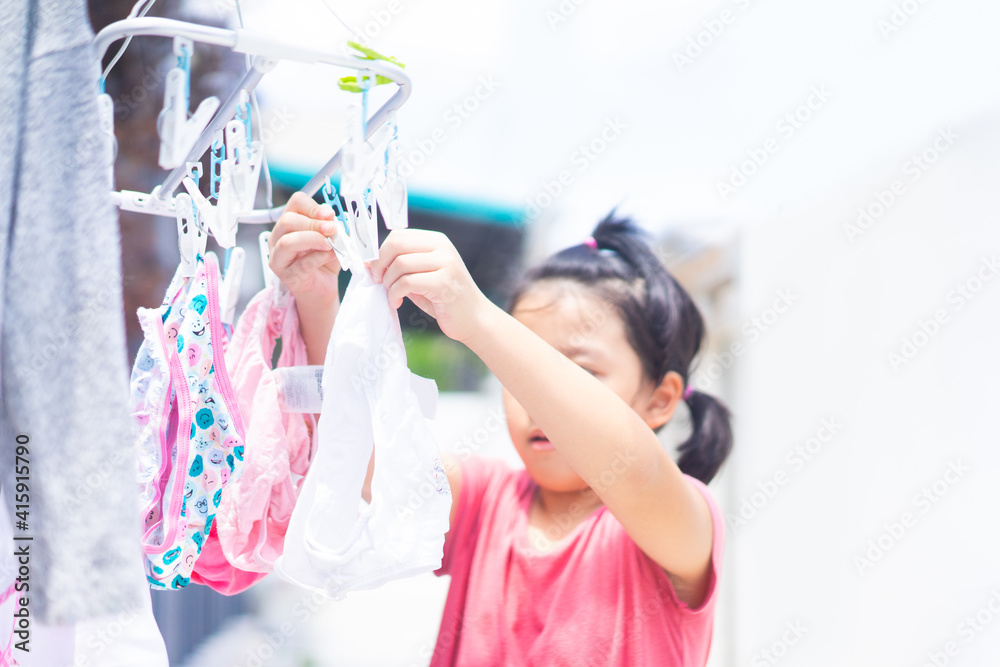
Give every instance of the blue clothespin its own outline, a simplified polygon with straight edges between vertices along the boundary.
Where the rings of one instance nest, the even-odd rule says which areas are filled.
[[[221,166],[226,157],[226,148],[221,131],[211,145],[210,172],[210,176],[211,180],[208,198],[218,201],[219,190],[221,179]]]
[[[325,203],[330,206],[334,211],[337,219],[342,223],[345,233],[350,237],[350,231],[348,223],[336,189],[333,185],[330,177],[327,177],[324,185],[321,191]]]

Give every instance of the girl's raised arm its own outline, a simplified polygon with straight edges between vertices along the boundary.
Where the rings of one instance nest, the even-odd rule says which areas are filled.
[[[420,230],[400,230],[391,232],[371,268],[374,279],[387,287],[391,304],[397,308],[406,296],[427,313],[435,317],[446,335],[469,346],[486,364],[574,470],[601,498],[642,551],[671,574],[678,587],[692,593],[683,597],[697,605],[709,582],[713,536],[710,510],[702,494],[684,477],[652,430],[669,419],[683,392],[679,375],[669,372],[659,386],[651,388],[648,408],[641,415],[602,382],[487,299],[476,286],[453,245],[442,234]]]

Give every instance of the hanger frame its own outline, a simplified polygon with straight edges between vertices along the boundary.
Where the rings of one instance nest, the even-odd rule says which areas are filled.
[[[174,193],[187,173],[186,163],[198,161],[210,147],[215,133],[231,119],[239,102],[241,90],[252,91],[266,74],[281,60],[312,64],[326,64],[383,76],[398,85],[395,93],[367,120],[365,138],[369,140],[385,123],[391,114],[402,106],[411,94],[411,81],[401,67],[384,60],[369,60],[347,56],[330,50],[319,50],[283,41],[264,34],[242,29],[231,30],[165,18],[134,18],[115,22],[102,29],[92,41],[100,63],[114,41],[131,36],[185,37],[195,42],[231,48],[235,52],[253,56],[253,64],[236,89],[219,108],[188,154],[184,163],[172,170],[163,183],[149,194],[131,191],[114,191],[111,198],[121,209],[157,215],[174,216],[176,211],[173,201]],[[341,166],[343,148],[340,148],[301,189],[312,197]],[[267,209],[256,209],[240,214],[237,223],[269,224],[277,221],[286,206],[282,205]]]

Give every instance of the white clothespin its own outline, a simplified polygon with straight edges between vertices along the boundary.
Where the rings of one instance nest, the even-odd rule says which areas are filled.
[[[352,104],[349,115],[348,141],[343,149],[343,165],[341,187],[341,193],[345,200],[345,214],[353,233],[349,234],[349,243],[362,261],[371,261],[378,258],[377,220],[375,198],[371,191],[371,187],[375,174],[372,148],[365,139],[364,97],[367,93],[362,91],[362,105]],[[374,78],[370,72],[359,72],[357,80],[363,91],[374,84]]]
[[[122,210],[171,217],[176,215],[176,203],[174,198],[161,200],[157,196],[160,186],[156,186],[151,194],[126,190],[111,193],[112,201]]]
[[[209,230],[221,247],[230,248],[235,246],[239,214],[252,209],[259,179],[262,154],[259,142],[247,143],[244,123],[235,119],[227,124],[225,132],[225,146],[227,156],[220,165],[218,204],[213,206],[190,177],[185,177],[181,182],[194,201]]]
[[[108,186],[113,190],[115,189],[114,166],[117,156],[118,145],[116,137],[114,133],[114,102],[110,95],[103,92],[97,96],[99,115],[99,126],[108,143],[110,153],[107,157],[106,176]]]
[[[235,229],[232,235],[232,242],[228,245],[223,244],[219,239],[218,235],[217,210],[200,191],[198,186],[189,174],[182,180],[182,184],[189,196],[199,217],[199,221],[205,230],[209,230],[214,235],[221,246],[229,248],[235,246]]]
[[[105,134],[114,137],[114,102],[110,95],[106,93],[98,94],[98,105],[101,131]]]
[[[362,178],[368,181],[368,186],[371,191],[368,198],[372,213],[372,217],[377,223],[377,216],[375,212],[375,202],[379,202],[379,208],[382,201],[386,179],[386,160],[388,144],[392,136],[392,127],[388,121],[369,138],[370,150],[366,152],[365,159],[371,161],[364,164],[361,170]]]
[[[252,142],[247,133],[249,119],[245,120],[233,120],[227,124],[224,132],[226,155],[220,166],[218,197],[213,223],[210,227],[213,235],[222,247],[232,247],[235,243],[238,216],[245,211],[252,210],[258,185],[263,154],[262,143]],[[241,91],[241,98],[248,98],[246,91]]]
[[[374,205],[376,200],[379,209],[382,213],[387,229],[400,229],[408,226],[406,185],[400,167],[401,161],[397,127],[395,121],[395,114],[391,113],[382,127],[369,139],[373,147],[369,157],[373,161],[362,169],[364,176],[370,179],[371,195],[375,201],[368,200],[372,207],[372,218],[377,222]]]
[[[244,249],[239,247],[234,247],[229,252],[228,261],[220,290],[220,306],[223,323],[232,326],[239,297],[240,284],[245,263],[246,253]]]
[[[178,65],[169,71],[166,78],[164,104],[158,120],[161,140],[159,158],[159,165],[165,169],[172,169],[182,164],[201,133],[208,125],[219,106],[219,99],[215,96],[204,99],[192,116],[188,119],[189,103],[190,62],[193,51],[192,40],[175,36],[173,45],[174,53],[178,59]]]
[[[266,231],[259,234],[259,244],[261,261],[265,287],[269,286],[273,286],[275,290],[274,297],[274,303],[276,307],[281,308],[285,307],[288,302],[289,292],[285,286],[271,269],[269,265],[269,239],[272,232]]]
[[[260,175],[260,170],[263,154],[263,144],[258,141],[251,141],[243,122],[235,120],[226,125],[226,139],[228,155],[227,160],[223,162],[223,169],[229,161],[231,181],[230,186],[233,199],[233,205],[237,213],[253,208]],[[223,198],[221,190],[224,184],[220,182],[220,204]]]
[[[98,95],[99,120],[102,133],[114,140],[114,102],[110,95],[103,93]]]
[[[398,128],[395,117],[395,112],[391,112],[388,118],[393,132],[385,152],[385,185],[380,189],[379,208],[382,212],[386,227],[390,230],[408,228],[408,195],[404,177],[401,172],[402,161],[401,148],[398,137]]]
[[[195,274],[198,256],[204,254],[207,243],[207,234],[198,224],[198,214],[189,195],[185,194],[179,194],[174,199],[175,204],[180,256],[181,274],[189,277]]]

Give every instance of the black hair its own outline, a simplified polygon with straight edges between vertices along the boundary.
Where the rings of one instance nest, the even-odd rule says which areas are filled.
[[[512,311],[519,300],[532,285],[545,279],[564,279],[578,282],[615,308],[625,324],[628,340],[642,362],[645,376],[659,384],[670,370],[677,372],[687,386],[691,366],[702,344],[705,333],[704,321],[693,300],[669,272],[651,248],[642,231],[629,218],[619,218],[613,210],[596,227],[591,238],[581,244],[562,250],[526,272],[510,299],[507,311]],[[678,449],[680,455],[678,465],[681,470],[707,484],[713,478],[733,447],[729,410],[722,402],[707,393],[690,390],[686,400],[691,415],[692,434]]]

